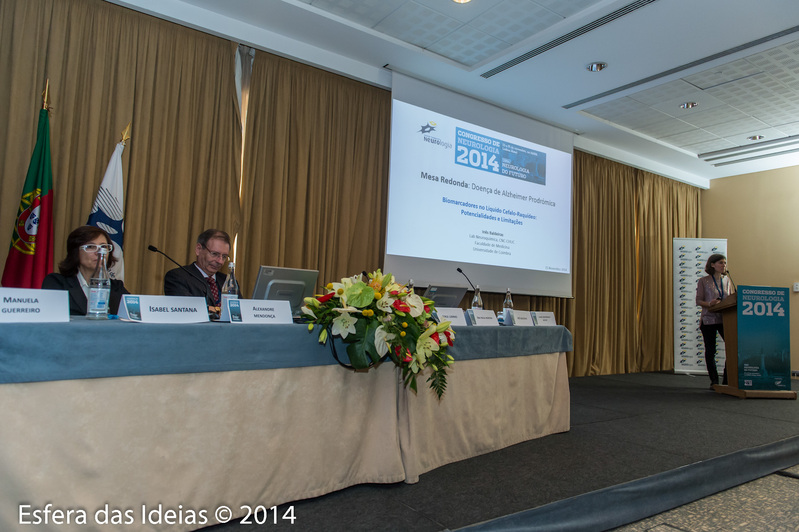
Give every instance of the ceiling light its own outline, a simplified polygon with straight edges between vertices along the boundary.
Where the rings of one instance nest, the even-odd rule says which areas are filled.
[[[691,109],[699,105],[698,104],[697,102],[685,102],[680,105],[680,108],[685,109]]]
[[[752,141],[756,141],[765,138],[763,135],[755,135],[747,137],[747,140]]]
[[[472,0],[452,0],[456,3],[462,4],[470,2]]]
[[[586,69],[591,72],[598,72],[605,69],[608,66],[607,63],[601,62],[592,62],[586,66]]]

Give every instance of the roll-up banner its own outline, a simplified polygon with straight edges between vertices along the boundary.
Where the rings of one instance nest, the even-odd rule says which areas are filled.
[[[706,274],[704,267],[709,256],[715,253],[727,255],[727,239],[691,238],[673,238],[673,305],[674,327],[674,372],[684,374],[707,374],[702,335],[699,329],[701,308],[695,304],[697,281]],[[724,342],[719,335],[717,342],[716,364],[720,375],[723,373],[726,359]],[[730,269],[734,269],[734,265],[730,264]]]

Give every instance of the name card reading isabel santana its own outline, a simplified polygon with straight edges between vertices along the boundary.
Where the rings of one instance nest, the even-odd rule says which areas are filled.
[[[0,288],[0,323],[47,322],[69,322],[69,311],[68,292],[63,290],[44,290],[34,289]]]
[[[208,312],[205,299],[201,297],[170,296],[134,295],[123,295],[118,312],[120,319],[146,323],[196,323],[209,321]]]

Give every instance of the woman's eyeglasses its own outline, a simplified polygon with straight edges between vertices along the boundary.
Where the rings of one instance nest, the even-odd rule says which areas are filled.
[[[87,244],[80,246],[80,249],[88,253],[98,253],[102,249],[109,253],[114,250],[112,244]]]

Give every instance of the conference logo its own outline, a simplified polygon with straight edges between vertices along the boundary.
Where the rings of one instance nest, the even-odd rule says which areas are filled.
[[[453,148],[452,143],[431,134],[435,132],[438,126],[436,122],[433,121],[429,121],[425,124],[421,125],[419,130],[416,132],[422,134],[423,141],[440,147],[448,150]]]
[[[20,209],[12,237],[12,247],[24,254],[31,255],[35,254],[36,240],[40,220],[41,200],[41,189],[36,189],[22,196],[19,208]]]

